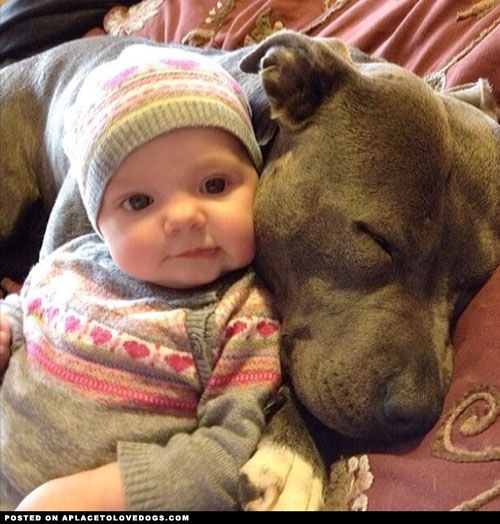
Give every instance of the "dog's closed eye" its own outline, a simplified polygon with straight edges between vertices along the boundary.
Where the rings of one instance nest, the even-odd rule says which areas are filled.
[[[357,230],[366,235],[372,239],[383,251],[389,255],[392,260],[394,253],[394,246],[388,240],[378,233],[374,231],[372,227],[363,222],[357,222],[356,224]]]

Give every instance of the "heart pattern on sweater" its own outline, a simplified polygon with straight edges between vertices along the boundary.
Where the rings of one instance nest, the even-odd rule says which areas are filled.
[[[65,320],[65,331],[66,333],[78,330],[80,328],[81,324],[80,320],[76,317],[72,315],[69,315]]]
[[[101,345],[107,343],[111,338],[111,332],[98,326],[97,326],[92,329],[90,335],[93,341],[94,345]]]
[[[135,341],[130,340],[123,343],[124,348],[130,356],[134,359],[143,358],[149,355],[150,351],[146,345]]]
[[[256,328],[260,335],[264,337],[267,337],[272,335],[278,331],[278,327],[275,323],[267,321],[262,321],[257,324]]]
[[[29,313],[32,313],[41,307],[41,299],[39,298],[35,298],[28,303],[27,308],[27,309]]]
[[[193,359],[191,355],[170,354],[165,357],[165,361],[169,366],[171,368],[176,372],[180,373],[192,365]]]
[[[234,323],[227,327],[225,331],[225,337],[226,339],[230,338],[246,329],[247,328],[247,324],[245,322],[239,321],[234,322]]]

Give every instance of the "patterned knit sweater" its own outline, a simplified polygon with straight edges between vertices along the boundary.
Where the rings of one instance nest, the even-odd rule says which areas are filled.
[[[235,273],[195,291],[166,289],[134,280],[117,270],[98,235],[86,235],[60,248],[33,268],[22,290],[19,310],[4,300],[0,306],[22,323],[24,338],[20,334],[21,325],[13,327],[13,354],[1,386],[0,508],[13,509],[26,494],[45,481],[118,460],[129,510],[177,509],[190,510],[215,509],[236,509],[239,468],[253,453],[264,425],[264,407],[279,381],[278,326],[272,312],[270,298],[251,270]]]

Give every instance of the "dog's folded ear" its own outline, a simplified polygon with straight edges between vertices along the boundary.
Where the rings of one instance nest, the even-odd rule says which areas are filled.
[[[327,95],[343,83],[348,75],[356,72],[350,57],[348,48],[344,42],[336,38],[313,38],[291,31],[281,31],[270,36],[250,52],[240,63],[241,70],[247,73],[260,73],[263,85],[271,104],[272,116],[280,124],[292,129],[301,128],[314,113]]]
[[[476,107],[495,120],[500,122],[500,108],[496,103],[491,86],[486,79],[481,78],[475,82],[457,86],[448,89],[441,92],[446,96],[450,96],[468,103]]]

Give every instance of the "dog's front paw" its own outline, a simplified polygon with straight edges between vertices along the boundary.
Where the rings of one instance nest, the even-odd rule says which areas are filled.
[[[267,443],[260,446],[254,455],[242,468],[240,478],[240,503],[245,511],[274,510],[318,510],[322,508],[323,502],[323,482],[321,476],[315,473],[314,468],[299,455],[289,448],[272,443]]]

